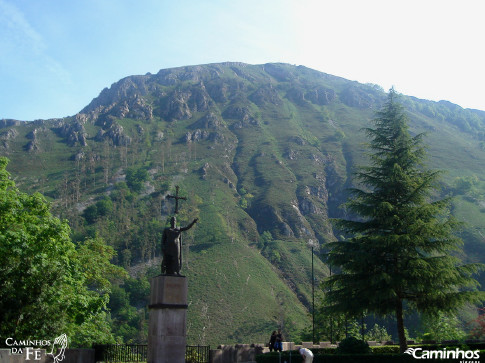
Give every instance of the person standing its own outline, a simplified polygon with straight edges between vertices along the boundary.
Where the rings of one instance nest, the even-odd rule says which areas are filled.
[[[305,363],[311,363],[313,362],[313,358],[314,356],[310,349],[305,348],[301,348],[299,351],[300,354],[304,360]]]
[[[272,352],[274,348],[275,350],[276,335],[276,331],[273,331],[270,337],[269,345],[269,349],[271,353]]]
[[[282,336],[281,329],[278,329],[278,334],[277,332],[274,346],[275,351],[283,352],[282,351],[282,343],[283,339]]]

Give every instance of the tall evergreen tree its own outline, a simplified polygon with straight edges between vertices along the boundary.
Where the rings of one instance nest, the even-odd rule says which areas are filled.
[[[404,307],[426,313],[435,314],[441,311],[453,311],[466,302],[479,302],[483,295],[476,290],[478,283],[471,276],[483,266],[476,264],[463,265],[452,253],[461,248],[462,242],[452,232],[460,225],[449,213],[449,199],[430,201],[440,173],[426,168],[424,162],[426,154],[422,141],[422,134],[412,137],[408,131],[407,118],[402,106],[398,102],[396,92],[391,88],[386,102],[373,121],[375,127],[365,129],[370,141],[370,166],[359,168],[355,178],[361,183],[359,188],[351,189],[351,197],[346,204],[348,210],[359,217],[352,219],[341,219],[336,221],[337,226],[350,238],[329,244],[328,262],[333,266],[339,267],[341,272],[328,278],[324,285],[327,291],[325,305],[330,312],[345,312],[350,315],[359,316],[365,311],[382,315],[395,314],[401,352],[407,348],[404,327]]]

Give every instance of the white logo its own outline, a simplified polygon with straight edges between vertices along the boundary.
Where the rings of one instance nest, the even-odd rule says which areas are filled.
[[[25,360],[41,360],[41,349],[46,349],[43,347],[52,346],[51,353],[47,353],[47,355],[51,355],[54,359],[54,363],[58,363],[64,360],[65,357],[64,352],[68,345],[67,335],[65,333],[54,339],[53,345],[50,340],[16,340],[10,337],[5,340],[5,343],[10,349],[11,354],[16,355],[23,355],[25,352]],[[57,352],[58,348],[60,352]]]
[[[65,358],[64,352],[68,345],[67,334],[63,334],[56,338],[55,339],[53,346],[52,344],[52,349],[51,353],[47,353],[53,356],[54,360],[54,363],[57,363],[61,361]],[[58,354],[56,355],[55,355],[57,351],[56,350],[56,345],[60,346],[60,350]]]
[[[411,355],[416,359],[463,359],[461,360],[470,359],[476,360],[476,362],[479,362],[480,356],[480,351],[478,350],[473,351],[469,350],[468,351],[464,351],[458,348],[453,350],[449,350],[445,348],[441,350],[424,350],[421,348],[409,348],[403,353]],[[464,362],[473,362],[475,361],[461,361]]]
[[[414,353],[416,349],[414,348],[409,348],[403,353],[411,355],[415,356],[414,355]]]

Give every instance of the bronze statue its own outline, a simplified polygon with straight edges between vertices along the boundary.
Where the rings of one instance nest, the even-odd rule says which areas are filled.
[[[190,229],[198,220],[198,218],[194,219],[187,227],[176,227],[176,218],[175,216],[171,218],[171,227],[165,229],[163,233],[162,242],[162,253],[163,257],[162,264],[162,274],[173,275],[180,275],[180,271],[182,263],[181,250],[181,234],[182,232]]]
[[[171,226],[164,229],[162,240],[162,255],[163,257],[161,269],[162,269],[162,274],[173,275],[180,275],[180,271],[182,264],[182,254],[181,256],[182,239],[181,232],[188,230],[198,221],[198,218],[194,219],[187,227],[176,227],[176,219],[175,215],[170,219]],[[174,196],[169,195],[166,197],[175,199],[176,204],[175,207],[175,214],[178,214],[178,200],[186,200],[186,197],[178,197],[179,187],[176,185],[176,195]]]

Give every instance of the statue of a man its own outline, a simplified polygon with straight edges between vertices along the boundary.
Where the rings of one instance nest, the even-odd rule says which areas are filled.
[[[162,240],[162,254],[163,258],[162,263],[162,274],[173,275],[180,275],[181,263],[182,265],[181,256],[181,234],[182,232],[190,229],[198,220],[198,218],[194,219],[187,227],[176,227],[176,218],[174,215],[171,219],[171,227],[165,229],[163,233]]]

